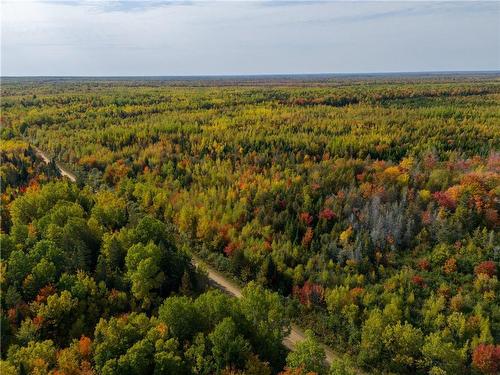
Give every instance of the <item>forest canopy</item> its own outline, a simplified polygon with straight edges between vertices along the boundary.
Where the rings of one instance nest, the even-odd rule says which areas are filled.
[[[2,85],[0,175],[2,191],[1,242],[2,373],[101,374],[145,373],[188,374],[348,374],[352,372],[418,374],[496,374],[500,369],[500,314],[498,274],[500,258],[500,81],[494,75],[489,79],[460,78],[278,83],[172,84],[165,82],[89,80],[71,81],[10,81]],[[206,275],[190,263],[193,253],[245,287],[239,301],[207,287]],[[308,330],[306,339],[290,354],[281,344],[294,321]],[[320,341],[332,348],[339,357],[329,368]],[[58,172],[59,164],[76,174],[76,184],[64,179]],[[47,164],[36,154],[36,146],[51,157]]]

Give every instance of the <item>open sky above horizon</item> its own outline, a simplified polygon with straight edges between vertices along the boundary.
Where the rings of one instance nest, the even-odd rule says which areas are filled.
[[[171,1],[154,0],[150,1],[30,0],[13,1],[3,0],[1,6],[1,76],[38,76],[206,75],[321,73],[357,73],[380,72],[500,70],[500,2],[488,1],[430,1],[367,2],[363,1]]]

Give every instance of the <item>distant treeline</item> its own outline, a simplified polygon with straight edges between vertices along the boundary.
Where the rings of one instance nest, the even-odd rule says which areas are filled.
[[[69,363],[77,363],[80,373],[124,373],[267,374],[282,371],[286,374],[348,374],[355,365],[369,372],[416,374],[496,374],[500,361],[500,313],[498,273],[500,257],[500,81],[496,73],[470,75],[359,77],[308,80],[243,79],[212,85],[207,81],[190,81],[179,86],[174,81],[90,79],[7,81],[2,87],[2,271],[2,335],[4,364],[14,371],[63,371]],[[193,252],[244,284],[251,283],[245,300],[237,303],[217,294],[202,294],[202,276],[191,267],[185,254]],[[280,343],[289,326],[290,314],[332,347],[348,356],[325,369],[322,350],[311,334],[297,352],[286,356]],[[77,185],[50,182],[59,178],[49,166],[40,166],[26,142],[31,142],[76,172]]]

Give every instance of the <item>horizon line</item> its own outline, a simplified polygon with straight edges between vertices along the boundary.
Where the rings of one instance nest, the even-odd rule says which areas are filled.
[[[233,78],[242,77],[246,78],[257,77],[276,77],[319,76],[364,76],[377,75],[381,76],[386,75],[409,75],[428,74],[435,75],[444,74],[448,75],[459,74],[500,74],[500,69],[487,70],[434,70],[412,71],[384,71],[332,73],[334,72],[312,73],[250,73],[194,74],[154,75],[129,74],[123,75],[0,75],[0,79],[9,78],[181,78]]]

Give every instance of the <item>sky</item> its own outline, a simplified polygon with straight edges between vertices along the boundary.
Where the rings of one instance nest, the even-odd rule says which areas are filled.
[[[488,1],[429,1],[278,1],[171,1],[153,0],[149,1],[31,0],[1,0],[1,76],[147,76],[330,73],[347,73],[500,70],[500,2]]]

